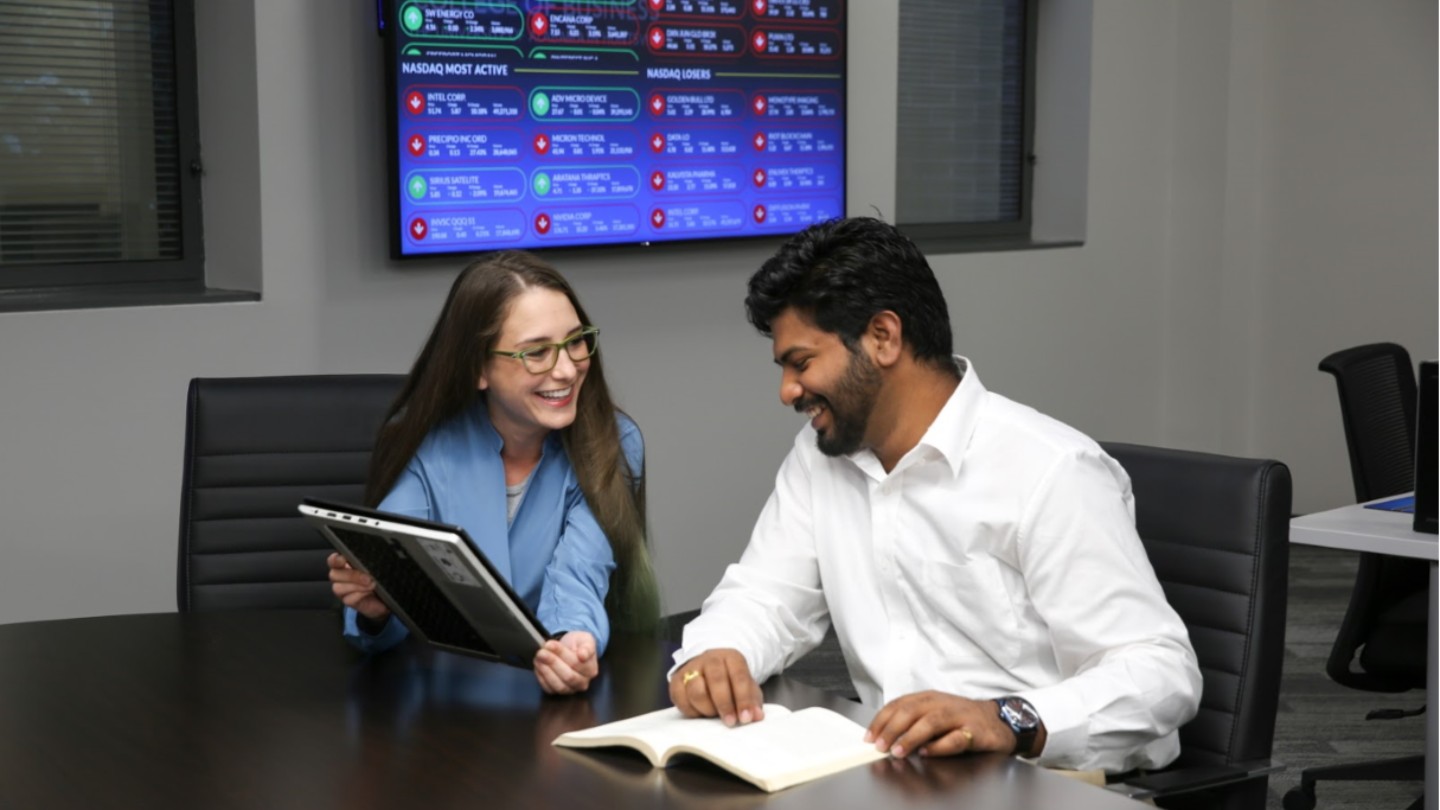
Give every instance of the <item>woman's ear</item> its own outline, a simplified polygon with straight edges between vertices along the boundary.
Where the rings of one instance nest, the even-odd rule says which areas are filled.
[[[476,384],[477,390],[483,391],[488,389],[489,385],[488,380],[484,372],[482,371]]]
[[[872,317],[867,327],[865,336],[873,346],[875,364],[883,368],[893,366],[900,358],[903,347],[903,329],[901,320],[895,312],[888,310],[883,310]]]

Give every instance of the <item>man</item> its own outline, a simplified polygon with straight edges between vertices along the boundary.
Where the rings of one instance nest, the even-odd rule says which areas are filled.
[[[890,225],[865,217],[819,224],[792,238],[750,280],[746,306],[750,322],[772,339],[774,360],[781,368],[781,401],[810,417],[784,462],[746,550],[686,628],[669,685],[674,704],[688,716],[718,716],[730,725],[763,719],[758,684],[816,647],[832,621],[861,702],[878,710],[865,738],[896,757],[982,751],[1012,752],[1050,766],[1115,772],[1164,766],[1179,754],[1177,728],[1196,713],[1202,680],[1185,627],[1164,597],[1135,530],[1129,477],[1095,442],[1068,426],[986,390],[968,359],[953,355],[948,312],[939,285],[919,249]]]

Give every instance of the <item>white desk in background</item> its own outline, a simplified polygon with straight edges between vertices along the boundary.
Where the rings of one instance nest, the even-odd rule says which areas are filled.
[[[1414,514],[1366,508],[1362,503],[1294,518],[1290,524],[1290,541],[1298,544],[1429,560],[1428,650],[1426,704],[1430,716],[1426,718],[1425,783],[1425,810],[1437,810],[1437,762],[1437,724],[1434,714],[1440,707],[1437,703],[1437,631],[1440,627],[1437,615],[1437,562],[1440,558],[1440,542],[1435,535],[1413,531]],[[1383,497],[1371,503],[1392,499]]]

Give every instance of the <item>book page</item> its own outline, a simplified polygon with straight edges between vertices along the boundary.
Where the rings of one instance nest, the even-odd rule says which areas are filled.
[[[743,726],[727,727],[718,719],[689,719],[673,708],[562,735],[553,744],[568,747],[629,746],[643,752],[655,766],[666,765],[673,754],[688,753],[707,759],[765,790],[774,791],[888,756],[862,740],[866,728],[831,710],[816,707],[792,713],[781,705],[765,704],[765,720]]]
[[[704,746],[711,735],[729,730],[719,718],[687,718],[674,707],[582,730],[567,732],[553,741],[554,745],[566,747],[594,747],[610,745],[622,745],[635,748],[645,754],[656,767],[663,766],[666,751],[678,745]],[[763,708],[767,719],[763,722],[790,714],[790,710],[777,704],[765,704]]]
[[[810,708],[782,717],[769,717],[767,708],[767,719],[758,723],[729,729],[704,741],[705,757],[735,771],[768,791],[775,791],[857,765],[886,758],[888,754],[876,750],[874,745],[863,741],[865,728],[844,716],[824,708]]]

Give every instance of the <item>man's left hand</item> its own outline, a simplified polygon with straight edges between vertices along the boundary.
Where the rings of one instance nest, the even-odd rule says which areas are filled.
[[[1015,752],[1016,735],[999,717],[996,702],[989,700],[977,701],[937,691],[926,691],[902,696],[885,705],[876,715],[867,730],[866,741],[873,742],[878,750],[887,751],[894,757],[902,758],[917,751],[923,756],[944,756],[967,752]]]

